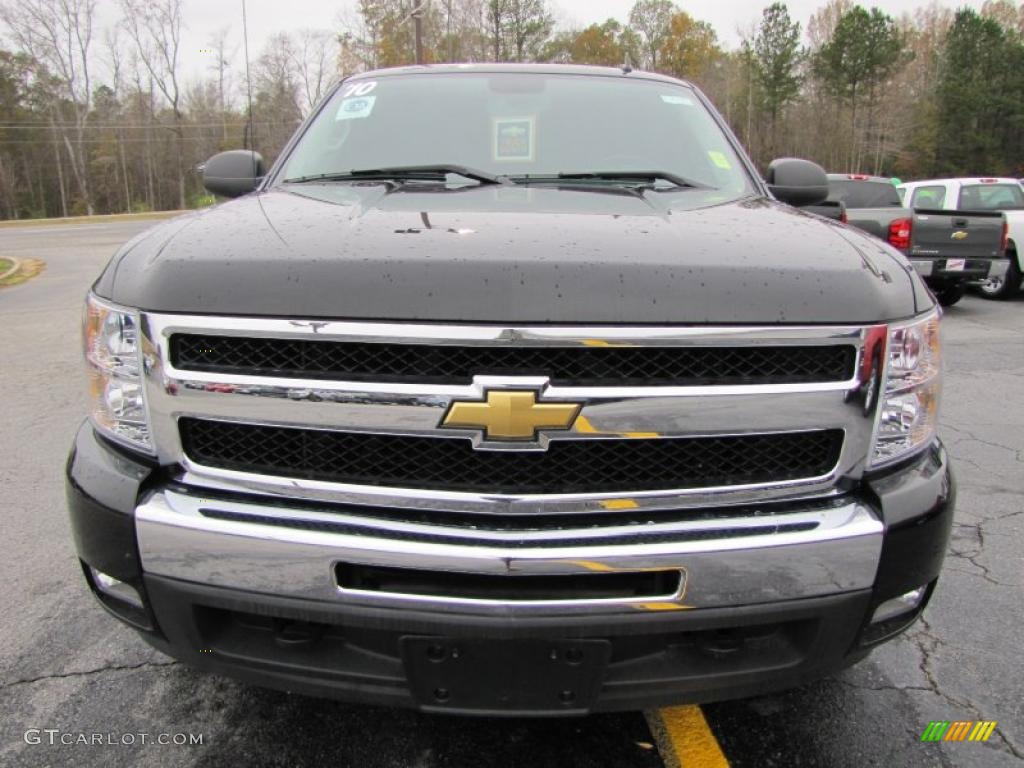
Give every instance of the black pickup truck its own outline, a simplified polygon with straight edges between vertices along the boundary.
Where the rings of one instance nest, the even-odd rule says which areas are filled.
[[[619,69],[545,65],[443,65],[371,72],[348,79],[330,93],[267,171],[257,154],[237,150],[213,157],[204,166],[209,190],[234,200],[159,225],[121,247],[88,293],[84,329],[93,411],[75,438],[66,472],[72,527],[86,582],[99,602],[153,646],[198,668],[302,693],[454,713],[562,715],[751,695],[802,683],[853,663],[915,621],[933,594],[946,548],[956,495],[948,457],[936,434],[940,384],[940,309],[908,262],[884,242],[787,205],[819,203],[828,194],[824,170],[803,160],[777,160],[764,181],[700,90],[673,78]]]
[[[847,223],[886,241],[906,255],[943,306],[951,306],[962,298],[968,285],[1005,275],[1009,264],[1006,254],[1007,226],[1003,213],[988,211],[957,211],[904,208],[896,188],[890,179],[862,174],[829,174],[829,201],[845,204]]]

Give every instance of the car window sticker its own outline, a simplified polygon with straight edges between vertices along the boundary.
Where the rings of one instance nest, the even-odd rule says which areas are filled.
[[[535,119],[531,117],[510,117],[494,119],[493,144],[494,161],[502,162],[532,162],[535,158]]]
[[[352,119],[360,119],[369,117],[372,113],[376,98],[376,96],[357,96],[343,99],[335,116],[335,121],[340,121]]]
[[[726,154],[717,150],[709,150],[707,154],[716,167],[725,170],[731,170],[732,166]]]

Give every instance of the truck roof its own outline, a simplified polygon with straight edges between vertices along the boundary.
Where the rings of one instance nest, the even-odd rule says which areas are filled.
[[[851,173],[847,174],[837,173],[831,173],[827,175],[829,181],[865,181],[890,184],[892,183],[891,178],[866,174],[861,174]]]
[[[924,179],[905,182],[899,186],[905,186],[911,184],[938,184],[951,182],[955,182],[963,184],[1017,184],[1024,183],[1024,180],[1011,177],[958,177],[954,178]]]
[[[403,75],[430,74],[459,74],[472,73],[495,74],[503,73],[572,75],[627,78],[656,81],[689,87],[693,87],[690,82],[658,73],[631,69],[627,67],[613,67],[590,65],[544,63],[472,63],[442,63],[444,64],[416,65],[377,69],[353,75],[350,79],[354,80]]]

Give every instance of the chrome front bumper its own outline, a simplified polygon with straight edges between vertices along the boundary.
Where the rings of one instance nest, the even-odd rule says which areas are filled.
[[[340,511],[218,499],[166,489],[152,493],[135,511],[139,549],[144,573],[274,596],[298,598],[348,605],[406,607],[464,613],[557,614],[676,610],[757,604],[840,593],[873,586],[882,547],[883,525],[873,510],[857,500],[833,499],[786,509],[736,509],[722,515],[695,515],[692,509],[670,519],[617,526],[540,528],[515,531],[400,521],[386,515],[367,517]],[[486,574],[537,575],[677,569],[683,572],[682,588],[674,594],[596,600],[504,601],[347,590],[339,587],[334,572],[338,563]]]

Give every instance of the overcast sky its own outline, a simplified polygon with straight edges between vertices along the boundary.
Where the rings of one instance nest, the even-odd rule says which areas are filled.
[[[254,56],[268,36],[277,31],[306,27],[335,29],[341,12],[351,13],[357,2],[353,0],[247,0],[251,51]],[[187,28],[183,43],[182,62],[187,71],[197,73],[214,60],[212,56],[202,53],[211,31],[229,25],[236,40],[241,40],[241,0],[185,0]],[[771,0],[685,0],[676,4],[696,18],[712,23],[725,47],[735,47],[740,40],[739,29],[747,29],[759,19],[761,9]],[[583,26],[612,17],[625,21],[634,0],[550,0],[557,18],[561,24]],[[931,0],[861,0],[865,6],[876,5],[888,13],[898,15],[927,3]],[[791,14],[805,25],[811,15],[825,0],[789,0],[788,4]],[[982,0],[950,0],[946,5],[955,6],[968,5],[981,8]],[[443,7],[444,0],[427,0]]]

